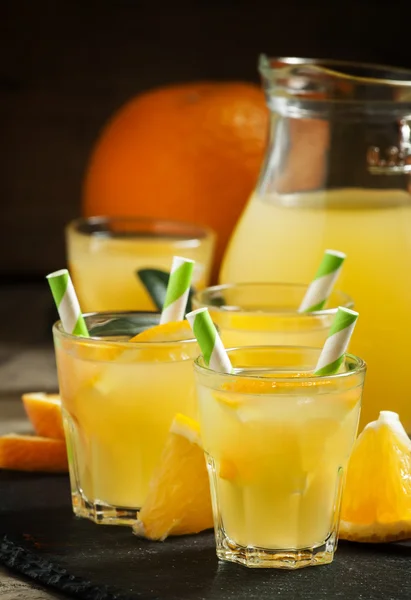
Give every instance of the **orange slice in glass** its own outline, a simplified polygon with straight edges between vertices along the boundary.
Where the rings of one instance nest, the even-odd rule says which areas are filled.
[[[141,332],[129,340],[131,342],[162,342],[173,341],[188,340],[193,338],[192,330],[187,320],[184,321],[172,322],[157,325]]]

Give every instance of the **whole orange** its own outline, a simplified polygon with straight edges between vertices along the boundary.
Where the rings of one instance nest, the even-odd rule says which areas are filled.
[[[227,241],[256,182],[264,151],[268,117],[263,93],[257,85],[239,82],[198,82],[159,88],[137,96],[119,110],[104,128],[94,150],[87,170],[84,189],[83,211],[86,216],[98,215],[121,216],[148,216],[181,220],[207,225],[217,231],[218,237],[214,276],[221,260]]]

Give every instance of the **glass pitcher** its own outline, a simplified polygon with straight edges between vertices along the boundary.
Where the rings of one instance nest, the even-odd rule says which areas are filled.
[[[222,267],[220,281],[225,283],[274,281],[287,283],[307,283],[312,279],[326,247],[346,252],[347,257],[337,286],[352,296],[360,316],[350,349],[368,362],[368,375],[360,426],[377,418],[379,409],[398,411],[407,431],[411,433],[411,396],[409,375],[411,371],[411,91],[411,71],[381,66],[326,60],[261,57],[260,70],[271,115],[271,122],[266,155],[258,183],[230,241]]]

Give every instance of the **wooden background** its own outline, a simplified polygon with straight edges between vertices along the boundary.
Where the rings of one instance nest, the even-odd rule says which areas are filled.
[[[240,79],[257,81],[256,60],[261,51],[274,55],[320,56],[374,61],[411,67],[408,30],[409,10],[398,2],[379,6],[374,2],[337,2],[305,3],[292,1],[216,0],[186,2],[153,0],[127,1],[0,0],[0,282],[40,279],[45,273],[64,264],[63,225],[80,213],[81,185],[87,159],[100,128],[115,109],[139,91],[175,81]]]

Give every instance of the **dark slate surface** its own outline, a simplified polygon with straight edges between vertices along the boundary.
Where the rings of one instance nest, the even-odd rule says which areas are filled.
[[[136,539],[127,528],[101,526],[73,517],[70,509],[68,477],[62,476],[32,475],[2,472],[0,476],[0,561],[17,571],[75,597],[93,600],[269,600],[276,598],[287,600],[302,598],[306,600],[339,599],[408,600],[411,596],[411,547],[408,543],[376,546],[341,543],[333,565],[288,572],[273,570],[252,570],[232,564],[219,563],[216,558],[212,533],[167,540],[163,543],[154,543]]]

